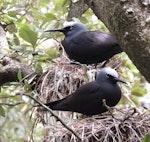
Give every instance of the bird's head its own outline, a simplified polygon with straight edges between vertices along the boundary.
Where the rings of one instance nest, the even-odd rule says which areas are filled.
[[[115,83],[119,82],[123,83],[128,84],[122,80],[118,78],[118,73],[113,69],[109,67],[104,67],[106,68],[102,68],[99,73],[96,79],[96,81],[100,82],[104,81],[111,82],[114,84],[117,84]]]
[[[60,29],[47,30],[44,32],[61,32],[66,36],[73,36],[78,34],[87,30],[84,24],[83,24],[79,22],[65,22],[64,25],[64,27]]]

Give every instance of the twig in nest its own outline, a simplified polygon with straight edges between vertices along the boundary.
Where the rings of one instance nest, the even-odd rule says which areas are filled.
[[[48,111],[52,114],[51,115],[55,117],[57,121],[58,120],[60,123],[61,121],[61,124],[73,134],[76,136],[79,141],[82,141],[82,139],[69,127],[63,122],[64,121],[60,119],[62,118],[60,118],[48,107],[42,103],[38,101],[30,95],[23,93],[24,94],[20,94],[26,96],[30,98],[36,102],[38,104],[43,107]]]
[[[145,113],[146,114],[140,114],[135,115],[129,119],[124,122],[122,121],[125,114],[126,113],[120,113],[119,109],[116,109],[113,113],[113,115],[121,120],[117,119],[119,120],[114,119],[110,113],[104,113],[101,115],[96,115],[91,117],[83,118],[85,119],[72,120],[67,123],[68,126],[73,127],[75,128],[77,133],[81,134],[83,139],[87,142],[139,142],[143,141],[141,140],[146,134],[150,132],[150,115]],[[72,139],[72,133],[68,133],[68,131],[61,125],[57,124],[56,126],[55,124],[54,130],[50,129],[49,130],[45,136],[44,142],[64,141],[67,142],[69,141],[76,142],[78,141],[76,137],[74,138],[76,139]],[[128,111],[132,108],[123,108],[123,112],[132,112],[134,111]],[[53,130],[53,133],[49,133],[52,132]]]
[[[125,113],[124,114],[123,119],[119,119],[115,117],[111,111],[111,109],[112,109],[115,107],[110,107],[106,104],[106,100],[105,99],[101,100],[103,101],[103,106],[105,106],[108,110],[112,117],[117,120],[123,121],[123,122],[128,119],[132,116],[133,116],[133,113],[134,115],[137,111],[136,108],[131,108]],[[133,111],[133,112],[130,111],[134,110]],[[116,109],[117,108],[115,108],[115,109]]]
[[[138,112],[136,110],[136,108],[131,108],[124,114],[123,121],[124,121],[128,119],[130,118],[128,117],[131,117],[134,113]],[[130,111],[133,110],[133,112]]]

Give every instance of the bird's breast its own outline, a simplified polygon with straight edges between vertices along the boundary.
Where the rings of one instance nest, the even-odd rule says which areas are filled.
[[[107,85],[104,87],[108,89],[105,90],[105,98],[104,99],[106,100],[106,104],[111,107],[112,106],[114,106],[120,101],[121,97],[121,91],[118,85],[117,84],[115,85]]]

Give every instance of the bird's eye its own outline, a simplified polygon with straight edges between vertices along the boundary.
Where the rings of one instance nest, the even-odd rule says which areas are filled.
[[[109,74],[106,74],[106,77],[109,78],[113,78],[113,76]]]
[[[72,30],[73,26],[68,26],[64,28],[64,29],[68,31]]]
[[[70,26],[70,29],[73,29],[73,26]]]

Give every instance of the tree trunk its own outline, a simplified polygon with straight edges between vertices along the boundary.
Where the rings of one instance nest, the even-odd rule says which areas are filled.
[[[94,1],[89,0],[85,0],[85,1],[90,7],[98,18],[103,21],[112,34],[115,36],[123,50],[127,53],[129,57],[137,68],[146,79],[146,80],[150,82],[150,1],[148,0],[92,0]]]

